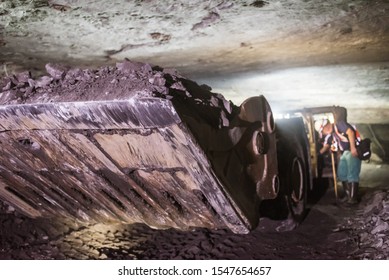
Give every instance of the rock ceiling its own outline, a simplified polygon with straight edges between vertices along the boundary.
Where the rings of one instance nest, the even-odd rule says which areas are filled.
[[[125,58],[176,68],[185,75],[199,82],[208,84],[216,91],[237,103],[249,96],[263,94],[268,98],[273,108],[281,110],[285,109],[338,104],[348,106],[352,120],[360,122],[389,123],[389,2],[385,0],[372,1],[360,0],[351,1],[341,0],[280,0],[276,1],[244,0],[239,1],[213,0],[137,0],[131,1],[43,0],[3,0],[0,4],[0,76],[28,69],[38,76],[48,61],[81,66],[96,66],[114,63]]]

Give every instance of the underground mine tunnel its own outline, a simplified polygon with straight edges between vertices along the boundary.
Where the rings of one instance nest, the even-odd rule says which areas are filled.
[[[387,259],[389,255],[389,175],[388,158],[389,136],[389,3],[385,1],[341,0],[318,1],[254,0],[128,1],[30,0],[4,1],[0,5],[0,259]],[[308,114],[320,108],[331,108],[335,105],[347,108],[347,121],[356,126],[362,137],[371,139],[372,157],[362,163],[358,203],[350,206],[341,199],[341,182],[334,184],[330,161],[327,177],[318,179],[316,174],[317,150],[310,150],[310,135],[316,135],[315,125],[290,116],[292,111]],[[285,201],[281,200],[283,186],[289,183],[300,187]]]

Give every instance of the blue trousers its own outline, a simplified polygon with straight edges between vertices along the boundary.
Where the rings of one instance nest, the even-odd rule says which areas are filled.
[[[337,172],[338,178],[341,181],[350,182],[359,182],[359,176],[361,169],[361,160],[353,156],[352,156],[351,152],[347,150],[348,151],[344,151],[342,155],[338,164]]]

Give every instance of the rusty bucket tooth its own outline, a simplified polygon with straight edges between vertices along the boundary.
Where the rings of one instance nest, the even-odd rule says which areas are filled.
[[[188,229],[196,227],[216,228],[228,228],[237,233],[246,233],[253,227],[236,205],[213,170],[211,163],[191,132],[178,114],[170,101],[158,98],[140,98],[117,101],[101,101],[11,105],[0,106],[0,199],[6,201],[28,216],[35,217],[70,217],[85,221],[119,221],[127,223],[145,223],[154,228],[170,228]]]

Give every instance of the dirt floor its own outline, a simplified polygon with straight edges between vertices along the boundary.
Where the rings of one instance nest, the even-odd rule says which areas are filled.
[[[133,225],[111,224],[78,224],[73,221],[65,221],[40,219],[34,220],[18,215],[10,206],[2,205],[0,217],[0,259],[201,259],[389,259],[389,191],[386,187],[389,174],[389,165],[371,164],[363,164],[362,173],[361,201],[357,206],[349,207],[341,203],[336,203],[332,187],[323,190],[323,195],[319,196],[317,201],[313,201],[309,212],[302,224],[292,231],[287,231],[294,226],[284,221],[274,221],[263,217],[259,227],[248,235],[237,235],[225,230],[216,230],[198,229],[188,232],[173,230],[155,230],[140,224]]]

